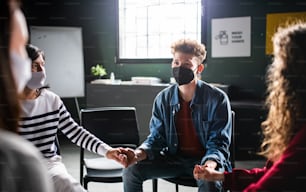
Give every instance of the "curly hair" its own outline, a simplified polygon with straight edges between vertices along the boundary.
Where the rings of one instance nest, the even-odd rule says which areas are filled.
[[[180,52],[194,55],[195,56],[199,59],[200,62],[203,62],[206,57],[206,49],[205,45],[199,43],[195,40],[187,39],[180,39],[172,44],[171,47],[171,53],[173,54],[176,52]]]
[[[269,110],[266,120],[262,124],[264,139],[260,149],[262,149],[260,154],[264,156],[268,159],[275,162],[285,150],[288,144],[294,135],[298,130],[300,123],[305,123],[306,117],[306,37],[306,23],[301,23],[301,22],[285,28],[280,28],[275,34],[273,38],[274,58],[273,62],[269,67],[267,73],[267,87],[268,95],[266,99],[266,104]]]

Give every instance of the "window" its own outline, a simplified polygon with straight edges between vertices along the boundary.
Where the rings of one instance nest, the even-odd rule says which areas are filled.
[[[118,47],[116,58],[116,63],[132,63],[165,62],[169,63],[171,57],[170,48],[172,42],[182,38],[189,38],[201,41],[201,0],[118,0],[118,35],[117,39]]]

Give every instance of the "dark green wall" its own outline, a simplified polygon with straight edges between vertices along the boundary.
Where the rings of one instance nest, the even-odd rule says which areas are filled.
[[[266,26],[266,14],[271,13],[293,12],[306,10],[306,5],[305,1],[298,0],[286,1],[249,0],[245,1],[234,0],[208,0],[206,5],[207,17],[207,41],[206,45],[208,50],[207,67],[202,78],[209,82],[214,82],[227,84],[235,86],[233,99],[263,99],[265,92],[265,72],[268,64],[270,64],[271,60],[270,56],[265,56]],[[242,16],[251,16],[251,57],[223,58],[211,58],[211,19],[214,18],[239,17]]]
[[[265,55],[265,45],[266,13],[274,13],[304,11],[306,10],[306,3],[302,0],[292,0],[288,1],[278,0],[269,1],[265,0],[206,0],[204,6],[204,12],[206,16],[203,27],[203,38],[208,50],[208,55],[206,68],[201,77],[208,82],[228,84],[234,87],[234,91],[231,99],[262,99],[264,95],[265,89],[264,79],[266,67],[270,62],[270,58]],[[116,40],[115,33],[116,28],[115,5],[115,0],[46,0],[42,1],[32,0],[28,0],[23,3],[24,11],[29,25],[44,26],[73,26],[82,27],[83,31],[83,39],[85,70],[85,81],[90,82],[93,78],[90,73],[90,67],[98,63],[103,64],[109,73],[114,72],[117,78],[124,80],[130,80],[131,76],[157,76],[167,83],[171,75],[170,65],[166,64],[114,64]],[[211,58],[211,44],[210,35],[211,28],[210,23],[212,18],[238,17],[239,16],[251,16],[251,57],[239,58]],[[80,98],[81,108],[86,105],[82,97]]]

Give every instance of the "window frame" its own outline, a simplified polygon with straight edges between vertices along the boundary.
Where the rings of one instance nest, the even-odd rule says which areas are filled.
[[[115,64],[168,64],[172,62],[172,58],[150,58],[138,59],[134,58],[130,59],[126,59],[120,58],[119,47],[119,41],[120,39],[119,34],[120,36],[119,29],[119,1],[121,0],[114,0],[115,2],[115,13],[116,27],[115,32],[116,40],[115,44],[116,44],[114,60]],[[202,10],[201,19],[201,35],[200,33],[201,39],[201,43],[203,43],[203,41],[206,41],[206,33],[207,32],[202,29],[207,29],[207,20],[203,18],[207,18],[206,15],[207,15],[205,7],[206,7],[206,2],[205,0],[201,0],[201,12]]]

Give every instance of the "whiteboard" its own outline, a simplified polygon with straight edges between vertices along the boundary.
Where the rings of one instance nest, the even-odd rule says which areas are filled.
[[[61,97],[82,97],[85,95],[84,86],[84,60],[83,55],[82,32],[81,28],[75,27],[56,27],[34,26],[30,26],[30,40],[32,44],[38,47],[44,51],[45,57],[45,65],[47,77],[46,82],[50,87],[50,89]]]

